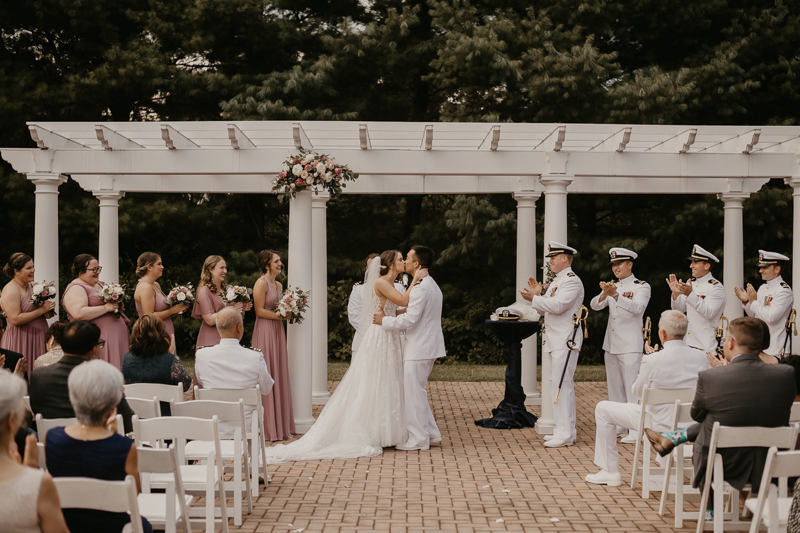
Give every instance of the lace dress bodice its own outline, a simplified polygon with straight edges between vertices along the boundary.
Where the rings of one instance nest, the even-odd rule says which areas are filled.
[[[395,317],[398,305],[392,302],[387,298],[383,307],[383,312],[385,316]],[[373,299],[374,309],[376,313],[380,312],[381,308],[380,303],[380,299],[374,291],[373,294]]]

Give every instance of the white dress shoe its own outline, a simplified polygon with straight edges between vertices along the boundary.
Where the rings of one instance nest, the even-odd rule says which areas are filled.
[[[395,449],[401,451],[429,450],[429,446],[419,446],[408,443],[403,443],[405,444],[395,446]]]
[[[556,438],[552,438],[544,442],[544,446],[550,448],[555,448],[569,446],[573,445],[575,441],[566,441]]]
[[[604,470],[600,470],[597,474],[590,474],[585,477],[585,481],[592,484],[614,486],[618,486],[622,485],[621,473],[610,473]]]
[[[620,442],[626,444],[636,444],[638,440],[638,434],[635,432],[631,432],[626,436],[621,439]]]
[[[443,438],[440,435],[439,437],[431,438],[430,440],[430,444],[436,444],[441,443]]]
[[[549,434],[551,435],[546,435],[544,436],[544,440],[545,442],[550,440],[556,437],[553,436],[555,435]]]

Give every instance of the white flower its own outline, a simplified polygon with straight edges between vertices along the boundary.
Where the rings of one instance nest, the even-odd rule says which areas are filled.
[[[33,286],[33,290],[32,291],[34,295],[38,295],[42,292],[44,287],[40,284],[37,284]]]
[[[228,300],[232,300],[235,298],[236,294],[235,290],[233,289],[228,289],[227,294],[226,292],[226,297]]]
[[[177,300],[179,301],[183,301],[186,299],[186,295],[182,292],[177,294]]]
[[[307,181],[309,174],[307,171],[303,170],[300,175],[301,178]]]
[[[324,163],[321,162],[316,165],[316,171],[320,174],[324,174],[326,170],[326,167]]]
[[[324,174],[324,176],[325,182],[328,183],[332,180],[332,174],[329,172],[328,172]]]
[[[299,177],[304,170],[304,167],[299,164],[297,164],[292,167],[292,174]]]
[[[290,170],[290,166],[287,164],[285,162],[282,168],[282,171],[288,173]]]
[[[123,291],[122,287],[118,286],[117,286],[113,288],[114,293],[119,294],[123,294],[124,291]]]

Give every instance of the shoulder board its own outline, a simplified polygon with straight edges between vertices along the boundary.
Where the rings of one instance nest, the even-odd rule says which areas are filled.
[[[364,283],[361,281],[354,283],[353,286],[354,287],[362,285]]]
[[[635,282],[636,284],[645,285],[647,284],[647,282],[643,280],[636,280]]]
[[[205,348],[212,347],[210,346],[198,346],[200,347],[196,347],[196,351],[198,351]]]
[[[706,351],[701,348],[693,346],[690,346],[686,345],[686,347],[697,350],[705,352]]]
[[[421,279],[417,281],[414,285],[418,285],[422,283],[423,280]]]
[[[787,282],[782,282],[781,281],[780,286],[784,288],[789,289],[790,287]]]
[[[261,352],[261,350],[257,348],[253,347],[244,347],[246,348],[253,351],[257,352]]]
[[[574,277],[577,275],[573,272],[569,272],[567,275],[567,277]]]
[[[719,281],[715,280],[717,279],[712,279],[711,281],[710,279],[708,283],[711,285],[715,285],[719,284]]]

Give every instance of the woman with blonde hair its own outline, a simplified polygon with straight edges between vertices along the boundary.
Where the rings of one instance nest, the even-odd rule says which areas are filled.
[[[135,304],[139,317],[153,313],[161,319],[168,334],[174,336],[174,327],[172,317],[185,311],[189,306],[180,304],[172,306],[164,302],[165,295],[157,281],[163,275],[164,267],[161,257],[157,254],[152,252],[146,252],[138,256],[136,274],[138,281],[134,295]]]

